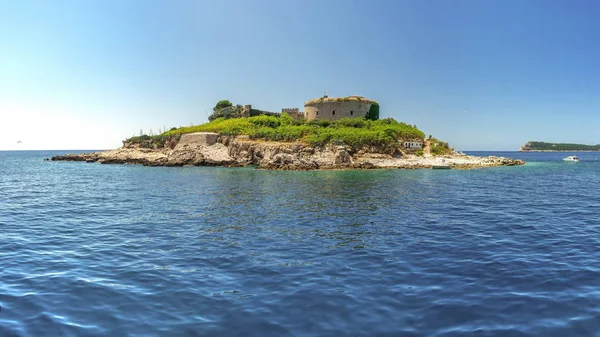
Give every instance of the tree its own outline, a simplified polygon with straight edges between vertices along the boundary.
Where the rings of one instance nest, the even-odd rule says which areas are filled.
[[[371,105],[369,110],[365,117],[365,119],[374,120],[378,120],[379,118],[379,104],[375,102],[374,101]]]
[[[227,119],[232,118],[237,118],[244,117],[243,113],[244,111],[244,107],[240,105],[235,105],[237,106],[230,106],[216,110],[208,117],[208,121],[212,121],[218,118],[223,118]]]
[[[215,112],[224,108],[231,107],[233,104],[228,100],[222,100],[218,102],[213,109],[214,113]]]

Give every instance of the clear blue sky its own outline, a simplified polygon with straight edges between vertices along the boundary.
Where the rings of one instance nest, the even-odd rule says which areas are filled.
[[[150,129],[203,123],[214,104],[221,98],[267,110],[279,111],[282,107],[302,107],[306,100],[321,96],[326,89],[330,96],[362,95],[380,102],[382,117],[391,117],[415,125],[462,150],[514,150],[528,140],[592,143],[600,143],[600,42],[600,1],[459,0],[455,1],[253,0],[226,1],[176,0],[27,1],[0,0],[0,149],[98,149],[119,147],[122,139]]]

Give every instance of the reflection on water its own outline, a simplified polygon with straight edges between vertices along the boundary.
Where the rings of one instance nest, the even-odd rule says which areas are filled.
[[[579,165],[564,166],[552,156],[528,155],[534,164],[521,167],[465,171],[403,170],[304,172],[275,172],[250,169],[198,168],[171,168],[43,162],[48,153],[0,153],[0,307],[0,336],[221,336],[244,335],[276,336],[429,335],[534,335],[593,336],[600,330],[599,293],[600,233],[596,187],[600,182],[600,167],[591,156]]]

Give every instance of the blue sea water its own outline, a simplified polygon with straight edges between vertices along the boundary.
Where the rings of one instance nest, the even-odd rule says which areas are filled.
[[[579,153],[581,163],[563,163],[564,153],[486,153],[526,159],[526,166],[469,170],[396,170],[284,172],[237,168],[188,167],[171,168],[42,161],[56,152],[0,152],[0,336],[515,336],[600,336],[600,153]]]

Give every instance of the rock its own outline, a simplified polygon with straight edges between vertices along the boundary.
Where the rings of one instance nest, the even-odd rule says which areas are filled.
[[[175,146],[174,150],[180,149],[184,147],[191,146],[195,147],[200,146],[211,146],[217,143],[218,137],[219,139],[219,134],[215,133],[207,132],[197,132],[195,133],[183,134],[180,139],[178,144]]]
[[[498,157],[480,157],[460,155],[420,157],[413,155],[406,155],[400,150],[388,147],[377,148],[373,146],[356,149],[344,146],[330,144],[323,147],[316,147],[297,142],[293,143],[258,140],[253,140],[246,136],[236,137],[219,135],[215,133],[195,133],[182,136],[179,142],[172,149],[168,147],[160,149],[136,148],[125,147],[108,151],[83,154],[73,154],[51,157],[51,161],[74,161],[97,162],[104,164],[139,164],[147,166],[220,166],[233,167],[255,165],[261,169],[290,170],[343,169],[349,168],[362,169],[387,168],[403,168],[407,169],[428,168],[438,165],[447,165],[460,169],[467,169],[496,166],[510,166],[523,165],[524,161]]]
[[[373,169],[378,168],[373,164],[369,162],[360,162],[362,163],[357,163],[352,166],[352,168],[361,169]]]
[[[338,150],[336,154],[335,155],[334,161],[336,165],[352,165],[353,163],[352,157],[350,155],[346,150],[344,147],[338,147],[337,150]]]

